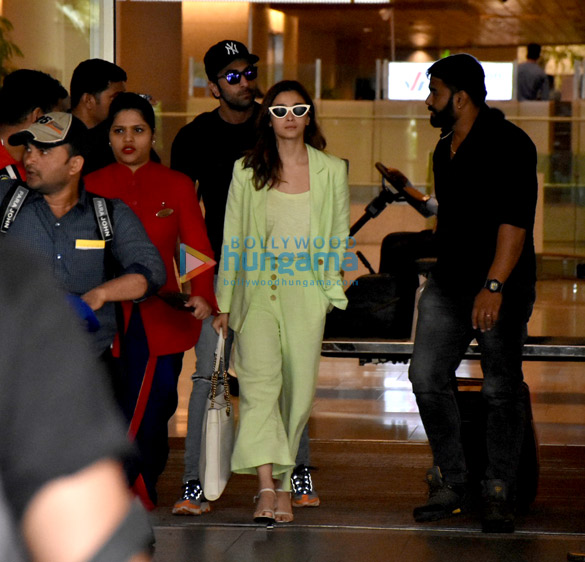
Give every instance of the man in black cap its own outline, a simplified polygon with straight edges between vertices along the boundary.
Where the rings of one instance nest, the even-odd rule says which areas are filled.
[[[225,209],[234,162],[256,143],[255,121],[260,107],[255,101],[258,56],[250,53],[245,45],[235,40],[223,40],[211,47],[203,59],[211,93],[219,102],[219,107],[211,112],[202,113],[179,131],[172,145],[171,167],[188,175],[198,186],[198,195],[204,202],[207,231],[218,265],[221,257]],[[173,514],[198,515],[210,511],[209,503],[204,498],[199,479],[199,463],[202,425],[213,366],[213,357],[218,335],[211,326],[212,316],[203,323],[201,334],[195,349],[197,358],[197,369],[193,375],[193,388],[190,399],[185,458],[184,488],[182,497],[175,503]],[[293,506],[319,506],[320,500],[313,487],[309,467],[309,437],[305,427],[297,458],[297,467],[293,475]],[[229,355],[233,334],[230,330],[226,347],[226,363],[229,364]]]
[[[225,208],[234,162],[243,155],[244,151],[252,147],[256,141],[255,120],[260,105],[254,102],[258,91],[256,86],[257,68],[254,64],[260,59],[249,52],[241,42],[224,40],[210,48],[204,58],[205,69],[209,80],[209,89],[220,104],[214,111],[201,114],[178,132],[172,146],[171,157],[171,167],[186,174],[198,183],[198,194],[205,206],[205,219],[209,238],[218,264],[221,253]]]
[[[24,165],[27,177],[27,185],[17,181],[0,181],[0,235],[6,235],[18,240],[36,253],[40,260],[47,263],[59,283],[68,293],[81,299],[95,314],[98,321],[92,336],[95,352],[107,361],[110,348],[117,330],[114,305],[116,301],[140,299],[154,293],[164,284],[166,277],[164,265],[158,251],[150,241],[139,220],[129,208],[119,200],[110,201],[93,195],[85,191],[81,177],[86,129],[82,122],[69,113],[49,113],[27,128],[11,136],[8,140],[12,146],[25,146]]]
[[[514,532],[513,498],[526,414],[523,396],[522,350],[535,296],[535,260],[533,234],[537,189],[535,145],[523,131],[503,118],[503,113],[487,108],[483,68],[475,58],[465,53],[439,60],[429,68],[430,90],[426,103],[431,113],[430,123],[443,131],[432,158],[438,209],[436,238],[438,259],[419,302],[419,313],[413,355],[409,372],[420,413],[433,454],[435,466],[428,471],[429,498],[426,504],[414,509],[415,521],[432,521],[457,514],[465,509],[468,490],[468,475],[461,439],[459,411],[455,398],[455,372],[470,341],[475,338],[480,346],[484,380],[482,391],[487,411],[486,440],[488,463],[482,484],[484,503],[482,526],[484,532]]]

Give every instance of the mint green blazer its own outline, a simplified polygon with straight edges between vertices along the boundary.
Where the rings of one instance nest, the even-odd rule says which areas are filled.
[[[347,306],[347,300],[343,288],[343,282],[339,268],[347,257],[349,237],[349,193],[346,163],[339,158],[306,145],[308,151],[310,179],[310,239],[307,243],[307,250],[294,250],[308,253],[306,264],[311,270],[319,287],[331,305],[344,310]],[[222,252],[218,276],[217,297],[219,311],[230,313],[230,327],[239,333],[243,325],[255,287],[252,283],[260,277],[260,267],[242,267],[242,257],[244,253],[259,252],[262,243],[266,244],[266,205],[267,187],[257,191],[252,184],[252,169],[243,167],[243,158],[235,163],[227,201]],[[254,263],[249,254],[247,264]],[[245,248],[244,241],[249,248],[254,243],[253,250]]]

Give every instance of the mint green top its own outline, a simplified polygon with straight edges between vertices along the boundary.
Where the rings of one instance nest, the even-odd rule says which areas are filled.
[[[267,238],[266,243],[266,251],[278,256],[284,252],[291,252],[295,254],[308,251],[310,234],[310,190],[294,194],[281,192],[275,189],[270,189],[267,194],[266,207]]]

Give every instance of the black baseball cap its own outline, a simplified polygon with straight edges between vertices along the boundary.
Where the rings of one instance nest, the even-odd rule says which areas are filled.
[[[11,135],[8,140],[10,145],[15,146],[24,145],[31,143],[39,147],[50,148],[66,144],[70,144],[79,151],[83,151],[87,128],[83,122],[69,113],[57,112],[52,112],[41,117],[34,123],[27,128]]]
[[[204,62],[206,74],[211,82],[215,82],[220,71],[236,60],[245,59],[251,64],[256,63],[259,59],[258,55],[251,54],[243,43],[233,40],[223,40],[211,47],[204,56]]]

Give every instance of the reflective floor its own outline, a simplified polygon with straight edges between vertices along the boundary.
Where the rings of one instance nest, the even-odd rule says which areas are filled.
[[[294,524],[267,530],[251,523],[255,485],[253,477],[234,476],[210,514],[199,517],[172,517],[169,508],[180,492],[183,444],[186,428],[187,406],[194,355],[187,353],[180,385],[180,406],[171,424],[171,454],[168,467],[159,484],[160,506],[153,514],[157,536],[156,561],[208,560],[251,561],[341,560],[486,561],[565,561],[567,551],[585,548],[585,363],[533,362],[524,364],[525,377],[530,387],[536,431],[540,447],[541,476],[538,496],[528,512],[519,515],[515,535],[482,536],[476,512],[455,519],[423,525],[413,523],[412,508],[425,499],[424,473],[430,462],[430,455],[404,364],[359,365],[357,360],[322,358],[317,394],[310,422],[312,461],[320,470],[314,472],[314,480],[323,502],[318,509],[296,509]],[[585,336],[585,281],[557,280],[539,282],[538,299],[528,331],[532,335]],[[463,362],[457,375],[475,377],[482,376],[477,361]]]

